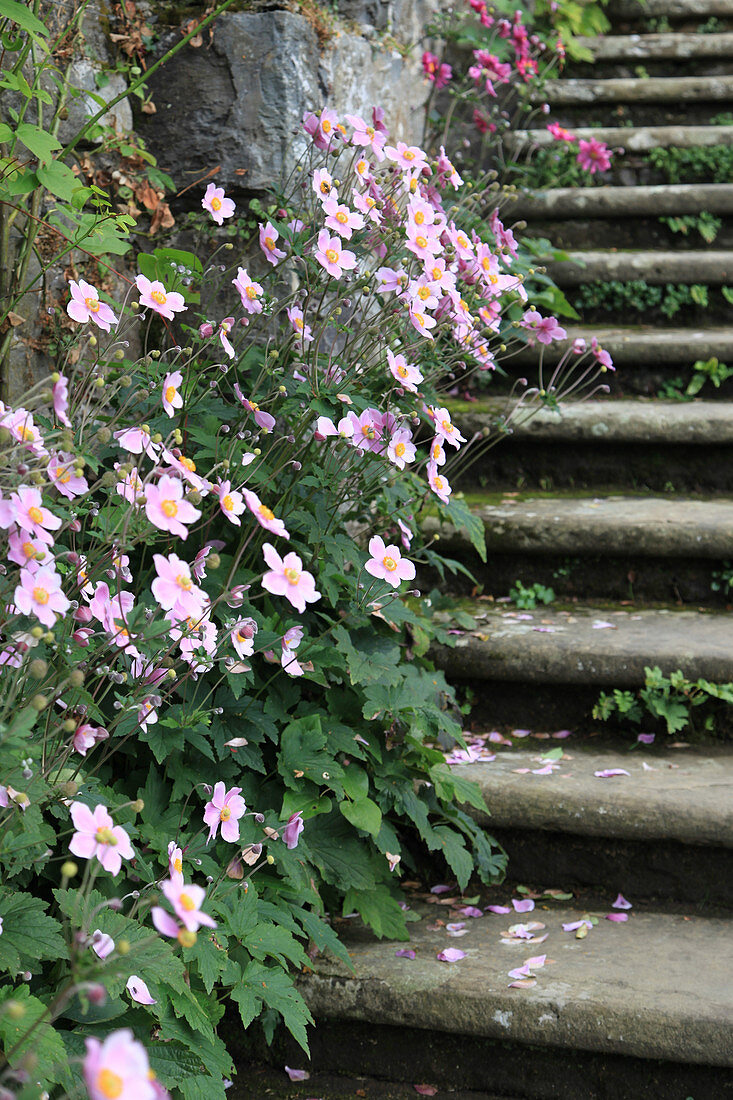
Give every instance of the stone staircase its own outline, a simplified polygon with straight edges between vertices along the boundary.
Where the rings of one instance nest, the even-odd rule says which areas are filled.
[[[290,1085],[281,1073],[262,1068],[233,1091],[242,1097],[378,1097],[402,1100],[422,1094],[455,1100],[637,1100],[722,1100],[733,1095],[733,746],[724,740],[688,745],[685,733],[632,748],[633,736],[598,731],[590,713],[600,691],[642,685],[645,665],[716,681],[733,681],[733,624],[722,588],[710,583],[733,562],[733,385],[706,386],[702,400],[660,400],[657,390],[711,355],[733,366],[733,306],[709,315],[629,325],[629,315],[583,316],[567,337],[596,335],[618,365],[608,397],[517,421],[510,436],[471,469],[460,486],[487,531],[488,562],[479,561],[462,531],[434,530],[471,568],[480,587],[455,582],[456,646],[434,654],[452,680],[473,690],[474,762],[455,766],[482,786],[492,816],[481,819],[510,854],[508,885],[482,893],[478,905],[509,904],[520,883],[532,889],[536,907],[529,916],[485,914],[478,920],[455,915],[459,900],[414,892],[406,898],[421,920],[411,926],[413,959],[395,956],[398,946],[351,932],[352,974],[331,959],[319,959],[301,985],[318,1024],[312,1034],[312,1080]],[[654,147],[732,145],[733,125],[708,125],[710,118],[733,107],[733,0],[613,0],[611,35],[587,42],[598,61],[552,84],[548,94],[558,121],[626,150],[611,186],[551,190],[520,198],[513,212],[572,255],[550,269],[567,294],[593,279],[733,286],[733,183],[660,183],[642,157]],[[661,227],[658,217],[706,211],[721,217],[719,238],[709,247],[682,240]],[[506,413],[505,397],[452,406],[465,435],[496,425]],[[515,581],[553,585],[557,602],[522,613],[502,599]],[[508,970],[541,953],[549,957],[532,987],[509,988]],[[518,944],[505,936],[509,925],[533,918],[547,931],[547,942]],[[280,1037],[271,1056],[273,1064],[304,1065],[303,1056]],[[619,890],[634,903],[626,922],[604,920]],[[561,927],[586,915],[599,920],[583,939]],[[516,377],[536,364],[536,353],[526,349],[511,361]],[[459,947],[466,957],[451,965],[435,958],[445,947]],[[445,921],[466,921],[462,938],[447,938]],[[664,19],[666,30],[648,34],[649,21]],[[544,362],[555,362],[564,348],[552,346]],[[714,15],[715,33],[695,33]],[[651,75],[634,74],[639,61]]]

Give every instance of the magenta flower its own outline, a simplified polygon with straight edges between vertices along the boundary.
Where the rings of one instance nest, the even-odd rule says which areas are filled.
[[[216,927],[216,922],[209,916],[201,911],[201,906],[206,896],[206,891],[201,887],[192,884],[176,883],[170,880],[165,880],[161,885],[162,892],[173,908],[177,916],[188,930],[196,932],[200,926]]]
[[[566,330],[560,326],[556,318],[552,316],[543,318],[538,311],[531,309],[525,312],[520,323],[521,327],[533,333],[539,342],[548,345],[554,340],[566,339],[567,334]]]
[[[179,391],[179,388],[183,380],[182,372],[178,371],[166,373],[162,388],[162,402],[164,410],[169,417],[174,417],[176,409],[182,408],[183,404],[183,398]]]
[[[295,305],[287,309],[287,314],[291,324],[292,328],[303,344],[313,342],[313,338],[311,326],[305,323],[303,311],[299,306]]]
[[[150,433],[140,428],[131,428],[115,431],[114,437],[122,449],[134,454],[140,454],[145,453],[152,461],[157,461],[159,448],[152,441]]]
[[[67,305],[67,313],[71,318],[80,323],[85,323],[91,320],[105,332],[109,332],[112,325],[118,325],[118,320],[110,306],[100,301],[98,289],[81,279],[79,282],[72,281],[69,285],[71,300]]]
[[[411,172],[421,172],[426,163],[426,154],[422,149],[416,146],[407,146],[405,142],[398,141],[396,147],[388,146],[385,147],[385,152],[388,158],[398,164],[404,171]]]
[[[353,212],[344,204],[340,204],[336,198],[330,196],[323,204],[323,209],[327,216],[325,221],[325,225],[346,240],[351,239],[354,230],[363,229],[365,224],[363,216],[359,213]]]
[[[128,835],[121,826],[115,826],[112,818],[105,807],[99,803],[93,811],[82,802],[73,802],[70,807],[70,813],[76,831],[69,845],[70,852],[80,858],[91,859],[95,857],[99,860],[103,868],[114,876],[118,873],[121,867],[122,859],[133,859],[134,853]]]
[[[297,812],[289,817],[288,822],[283,832],[282,836],[287,848],[292,850],[297,846],[299,837],[304,828],[301,812]]]
[[[175,841],[170,841],[167,849],[169,870],[169,874],[172,881],[177,882],[183,882],[183,865],[182,867],[183,852],[181,848],[177,846]]]
[[[243,308],[250,314],[261,313],[263,308],[261,298],[264,292],[262,286],[258,283],[252,280],[245,268],[239,267],[237,277],[232,281],[240,296]]]
[[[229,339],[229,335],[234,324],[234,318],[230,316],[223,319],[220,324],[218,333],[221,344],[227,354],[230,358],[234,358],[236,354],[234,348]],[[245,320],[243,323],[247,323]]]
[[[450,65],[446,63],[441,63],[437,56],[426,50],[422,56],[422,64],[424,74],[429,81],[435,84],[436,90],[439,90],[448,84],[452,78],[452,69]]]
[[[261,584],[266,590],[276,595],[284,595],[297,610],[304,613],[307,603],[315,602],[322,597],[320,592],[316,590],[313,575],[302,569],[302,561],[294,552],[290,552],[282,558],[271,544],[263,543],[263,555],[270,570],[263,575]]]
[[[342,249],[342,243],[339,236],[330,236],[326,229],[322,229],[319,233],[318,240],[318,246],[314,255],[323,268],[334,278],[340,279],[345,270],[350,270],[356,267],[356,258],[353,252]]]
[[[162,317],[168,319],[172,319],[175,313],[185,311],[186,307],[183,295],[177,292],[167,292],[161,281],[152,281],[143,275],[138,273],[135,281],[140,294],[140,305],[152,309]]]
[[[273,266],[277,266],[280,260],[286,258],[286,252],[278,248],[276,243],[279,238],[279,232],[269,221],[264,225],[260,224],[259,229],[259,238],[260,246],[266,258]]]
[[[178,536],[185,540],[188,535],[188,529],[186,525],[194,522],[201,516],[201,512],[184,499],[184,489],[180,480],[164,474],[155,485],[150,484],[145,487],[145,511],[150,522],[159,529]]]
[[[576,140],[576,135],[564,128],[557,122],[552,122],[545,127],[552,136],[554,140],[569,143]]]
[[[418,384],[423,381],[423,376],[419,369],[415,366],[407,363],[404,355],[400,354],[395,355],[387,348],[387,360],[389,369],[394,378],[407,390],[416,394]]]
[[[369,543],[369,552],[372,556],[365,564],[366,571],[374,577],[385,581],[396,589],[403,580],[411,580],[415,578],[416,572],[414,564],[407,559],[403,559],[399,548],[395,545],[386,545],[380,536],[373,536]]]
[[[247,618],[237,623],[230,633],[230,639],[239,657],[243,659],[253,654],[255,644],[254,640],[258,630],[257,623],[252,618]]]
[[[235,204],[233,200],[226,197],[223,188],[217,188],[213,182],[208,184],[205,194],[201,201],[203,209],[207,210],[211,215],[216,224],[221,226],[225,218],[231,218],[235,211]]]
[[[241,522],[240,517],[245,510],[245,505],[242,493],[231,488],[231,482],[228,480],[220,483],[217,489],[218,498],[221,510],[230,521],[237,526],[241,526]]]
[[[214,838],[220,825],[222,838],[230,843],[238,840],[240,831],[239,820],[245,812],[246,808],[245,802],[240,793],[241,787],[234,787],[227,791],[223,782],[216,782],[211,800],[205,805],[204,821],[209,827],[209,835],[207,839],[207,843]]]
[[[428,462],[427,469],[428,482],[431,489],[445,505],[447,504],[452,491],[451,487],[447,479],[438,472],[438,466],[432,462]]]
[[[452,422],[448,410],[444,408],[433,408],[432,413],[436,435],[443,438],[448,443],[458,448],[461,443],[465,442],[465,438],[455,426]]]
[[[363,118],[353,115],[346,115],[345,120],[354,127],[354,132],[351,138],[351,144],[370,148],[379,162],[384,160],[384,146],[386,142],[386,134],[375,126],[367,124]]]
[[[265,505],[260,501],[258,496],[251,490],[244,489],[243,494],[247,506],[261,526],[271,533],[289,539],[290,536],[284,525],[283,521],[275,517],[274,513]]]
[[[591,175],[597,172],[605,172],[611,167],[611,155],[608,145],[593,138],[589,141],[580,140],[578,144],[579,150],[576,160],[582,169],[588,171]]]
[[[45,626],[49,628],[53,627],[58,616],[63,616],[71,605],[61,589],[61,579],[51,566],[45,566],[35,569],[21,569],[20,584],[15,588],[14,599],[15,606],[21,614],[34,616]]]
[[[102,1043],[94,1037],[85,1039],[87,1052],[83,1062],[83,1073],[90,1100],[109,1100],[114,1097],[120,1100],[156,1100],[156,1090],[150,1076],[150,1067],[145,1047],[133,1037],[132,1031],[126,1028],[111,1032]]]

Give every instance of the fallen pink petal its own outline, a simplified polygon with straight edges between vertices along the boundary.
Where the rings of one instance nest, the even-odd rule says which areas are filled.
[[[569,932],[575,931],[584,926],[591,930],[592,924],[590,920],[584,919],[577,920],[579,921],[563,923],[562,927],[564,931]]]
[[[454,948],[446,948],[437,954],[436,958],[439,961],[450,963],[457,962],[466,957],[466,953],[464,951]]]
[[[395,956],[410,959],[415,959],[416,955],[415,951],[411,949],[401,949],[403,948],[395,950]]]
[[[526,898],[522,899],[512,899],[512,905],[515,911],[521,913],[530,912],[534,910],[535,906],[535,902],[530,898]]]
[[[633,906],[620,892],[616,899],[612,904],[612,908],[616,909],[620,909],[627,910],[633,908]]]
[[[650,744],[654,743],[655,739],[655,734],[651,733],[639,733],[637,737],[637,742],[645,744]]]
[[[628,921],[629,917],[628,913],[613,912],[606,915],[606,919],[613,922],[619,923]]]
[[[508,988],[531,988],[537,984],[537,980],[534,978],[524,978],[513,981],[508,984]]]
[[[510,907],[499,905],[490,905],[485,908],[485,912],[486,911],[501,915],[505,915],[511,913],[512,911]]]
[[[305,1070],[292,1068],[286,1065],[284,1068],[291,1081],[296,1082],[308,1080],[310,1076],[309,1072]]]
[[[429,1085],[417,1085],[417,1084],[413,1086],[415,1090],[419,1095],[428,1096],[435,1096],[438,1091],[436,1087]]]
[[[473,918],[478,918],[483,916],[483,911],[475,906],[469,905],[458,909],[458,912],[463,916]]]
[[[630,774],[627,770],[618,768],[613,768],[609,769],[605,769],[594,772],[594,776],[598,778],[610,778],[623,775],[626,776],[630,776]]]
[[[430,892],[435,895],[437,895],[449,892],[452,888],[450,886],[443,884],[439,884],[431,887]]]

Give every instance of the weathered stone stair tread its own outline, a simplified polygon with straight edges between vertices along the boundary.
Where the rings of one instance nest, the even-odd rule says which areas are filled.
[[[733,749],[683,750],[660,753],[643,747],[633,751],[595,750],[575,747],[571,739],[562,744],[568,756],[551,775],[534,776],[531,770],[540,768],[539,756],[556,742],[537,744],[532,751],[499,751],[494,761],[453,766],[454,773],[479,783],[490,810],[490,816],[474,810],[468,811],[488,827],[560,832],[643,841],[672,840],[688,844],[733,848]],[[594,772],[621,768],[631,773],[612,780],[599,779]],[[529,774],[517,774],[519,768],[530,768]],[[655,770],[644,770],[643,762]]]
[[[576,44],[591,50],[596,61],[638,59],[680,59],[717,56],[733,57],[733,33],[727,32],[705,34],[669,33],[614,35],[599,37],[578,36],[575,40]]]
[[[544,349],[544,362],[556,362],[576,338],[582,338],[589,342],[594,335],[601,347],[609,350],[616,366],[655,365],[686,360],[689,368],[697,360],[716,356],[724,363],[733,357],[733,328],[708,328],[701,330],[672,328],[666,329],[640,328],[604,328],[588,326],[566,326],[567,340],[555,342]],[[516,350],[509,363],[535,365],[537,361],[537,349],[528,347]]]
[[[569,443],[582,441],[596,443],[600,446],[617,443],[696,444],[703,446],[714,444],[733,444],[733,404],[721,401],[678,402],[655,399],[609,400],[563,403],[559,411],[544,408],[523,419],[521,411],[511,423],[512,436],[517,441],[536,440]],[[461,405],[453,415],[466,431],[474,432],[495,423],[497,418],[513,407],[505,398],[486,399],[471,406]]]
[[[660,251],[620,252],[608,250],[569,252],[567,261],[547,261],[546,266],[551,277],[564,286],[574,286],[597,280],[603,281],[614,280],[628,281],[642,279],[653,285],[675,282],[684,284],[705,283],[718,285],[733,281],[733,251]]]
[[[655,557],[701,557],[724,559],[733,546],[733,500],[693,500],[661,498],[613,496],[609,497],[565,498],[560,496],[482,505],[474,503],[472,510],[484,523],[488,552],[527,554],[618,555],[632,554]],[[733,644],[733,622],[730,637]]]
[[[313,971],[298,983],[315,1018],[323,1017],[405,1026],[469,1036],[480,1036],[549,1047],[613,1053],[715,1066],[732,1065],[731,1026],[733,1022],[733,937],[729,920],[634,911],[625,925],[604,921],[608,908],[591,912],[601,919],[584,940],[562,931],[561,923],[579,919],[583,912],[555,905],[535,910],[531,917],[490,915],[469,921],[470,932],[458,941],[447,937],[444,931],[429,931],[426,919],[408,926],[416,959],[395,958],[396,943],[369,941],[348,944],[355,972],[352,976],[339,961],[318,960]],[[514,922],[536,918],[548,926],[548,941],[533,948],[532,943],[502,944],[500,933]],[[510,990],[508,971],[541,952],[554,960],[539,971],[536,987]],[[467,957],[455,965],[436,961],[438,951],[459,945]]]
[[[605,103],[630,103],[712,101],[733,100],[733,75],[716,76],[664,77],[550,80],[539,90],[530,94],[531,102],[548,102],[558,105],[577,105]]]
[[[594,137],[614,148],[622,148],[631,153],[647,152],[658,147],[690,147],[733,144],[733,126],[719,125],[709,126],[681,124],[676,125],[629,127],[575,127],[572,132],[580,139],[590,140]],[[547,146],[557,142],[546,129],[546,122],[538,120],[538,129],[518,130],[506,134],[504,141],[508,147],[518,149],[530,144]]]
[[[712,15],[733,17],[733,0],[675,0],[672,5],[669,0],[612,0],[608,12],[611,19],[620,16],[641,18],[662,15],[681,19],[693,16]]]
[[[520,193],[515,200],[507,203],[507,208],[512,216],[527,219],[557,217],[568,218],[577,217],[588,218],[609,216],[674,215],[697,213],[701,210],[721,214],[733,214],[733,183],[718,184],[676,184],[577,188],[573,187],[548,189],[536,192]]]
[[[680,668],[691,679],[702,677],[719,682],[733,682],[733,616],[685,610],[612,611],[581,606],[569,612],[544,607],[531,613],[532,618],[508,618],[506,612],[471,601],[462,605],[475,618],[474,630],[456,638],[456,648],[436,647],[433,655],[449,677],[535,683],[637,686],[644,683],[644,666],[659,666],[666,675]],[[593,627],[597,622],[612,622],[613,629]]]

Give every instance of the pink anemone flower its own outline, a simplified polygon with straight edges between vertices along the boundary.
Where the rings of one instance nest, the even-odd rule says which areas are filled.
[[[386,545],[380,536],[373,536],[369,543],[369,552],[371,557],[365,564],[366,571],[375,578],[385,581],[396,589],[403,580],[414,580],[416,573],[415,565],[407,559],[403,559],[399,548],[395,545]]]
[[[195,523],[202,513],[184,498],[184,489],[181,480],[163,474],[156,485],[149,484],[145,488],[145,511],[150,522],[159,529],[178,536],[185,540],[189,534],[187,524]]]
[[[183,407],[183,399],[179,389],[184,377],[180,371],[166,373],[162,388],[162,402],[164,410],[169,417],[175,417],[175,410]]]
[[[210,213],[215,223],[221,226],[225,218],[229,218],[233,216],[236,207],[233,200],[225,196],[224,188],[217,188],[213,182],[208,184],[205,194],[201,201],[203,209]]]
[[[278,519],[270,509],[260,501],[259,497],[251,490],[243,489],[243,495],[247,506],[261,526],[271,533],[289,540],[290,536],[282,520]]]
[[[83,1074],[90,1100],[109,1100],[113,1098],[120,1100],[156,1100],[156,1089],[152,1079],[147,1053],[142,1043],[135,1039],[131,1030],[126,1028],[109,1033],[103,1042],[93,1037],[85,1039],[87,1053],[83,1062]]]
[[[304,613],[307,603],[315,602],[321,598],[321,594],[315,587],[315,581],[311,573],[303,570],[301,558],[293,552],[287,553],[283,559],[271,544],[263,543],[263,552],[269,571],[264,574],[261,583],[265,589],[275,595],[284,595],[297,610]]]
[[[151,309],[162,317],[168,319],[173,319],[174,313],[186,311],[185,298],[178,292],[170,292],[166,290],[162,282],[150,280],[142,274],[137,274],[135,282],[140,294],[140,305]]]
[[[91,320],[105,332],[109,332],[112,325],[118,325],[118,319],[109,305],[99,300],[99,292],[95,287],[83,280],[78,282],[72,281],[69,285],[71,300],[67,305],[67,313],[74,320],[80,323],[85,323]]]
[[[34,569],[21,569],[20,584],[15,588],[14,599],[15,606],[21,614],[34,616],[45,626],[49,628],[53,627],[58,616],[64,616],[70,607],[70,602],[61,590],[61,578],[52,567],[47,566]]]
[[[78,857],[88,859],[97,858],[104,869],[114,876],[120,871],[122,859],[134,859],[134,853],[128,835],[121,826],[115,826],[112,818],[104,806],[98,803],[93,812],[87,805],[77,801],[71,804],[70,812],[73,823],[76,830],[69,845],[70,852]]]
[[[216,782],[211,800],[205,805],[204,820],[205,824],[209,826],[209,833],[207,843],[216,836],[220,824],[222,839],[229,842],[234,842],[238,840],[240,831],[239,820],[244,814],[246,809],[245,801],[241,796],[241,787],[233,787],[227,792],[224,782]]]

